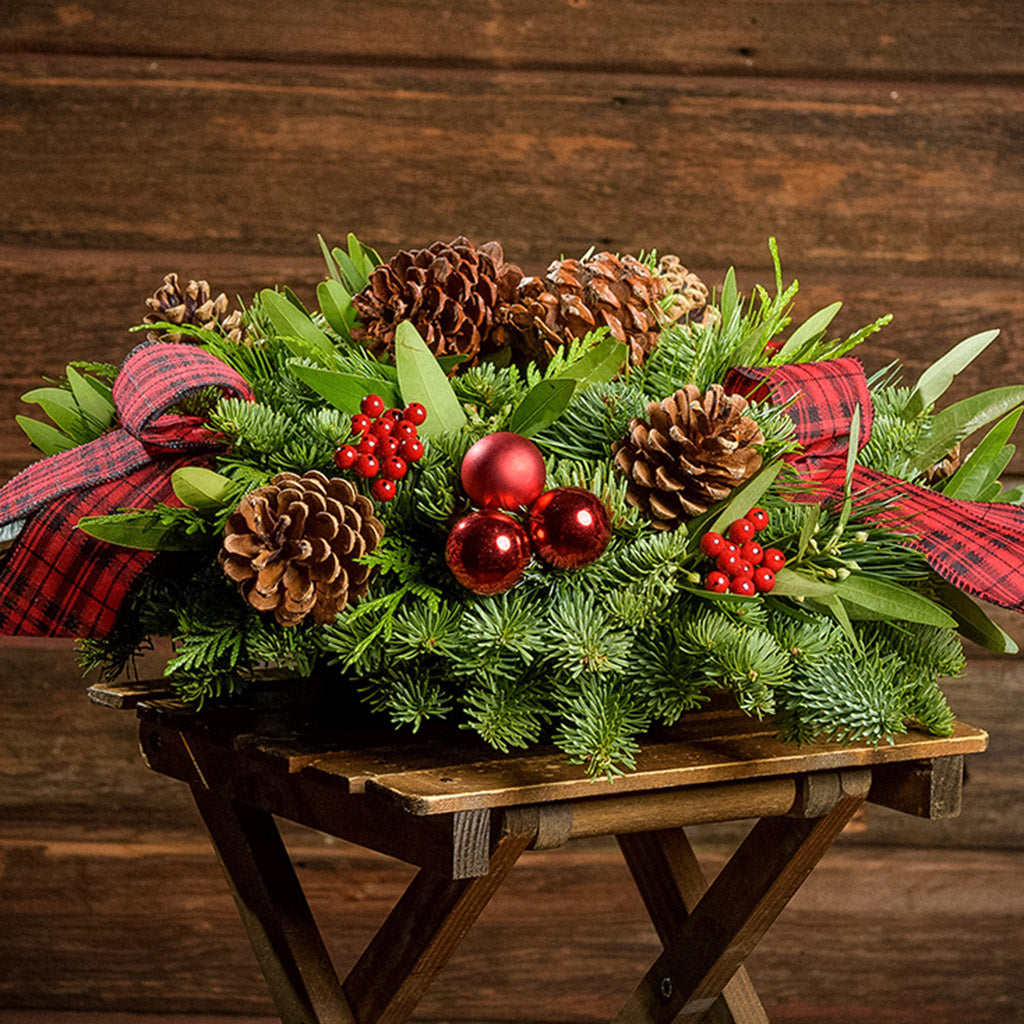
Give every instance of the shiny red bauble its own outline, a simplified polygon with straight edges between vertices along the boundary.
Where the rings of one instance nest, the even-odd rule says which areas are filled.
[[[611,537],[611,525],[608,510],[597,496],[586,490],[574,487],[564,487],[545,492],[534,502],[530,512],[529,533],[535,551],[540,558],[556,568],[575,569],[591,563],[603,553]]]
[[[538,448],[526,438],[510,432],[498,432],[481,438],[467,452],[461,464],[460,475],[464,490],[474,504],[484,508],[499,508],[516,509],[522,506],[530,506],[543,491],[546,475],[544,460]]]
[[[455,524],[448,537],[445,552],[447,564],[458,581],[478,595],[494,595],[508,590],[520,580],[531,557],[529,539],[525,530],[511,517],[497,511],[475,511],[466,515]]]

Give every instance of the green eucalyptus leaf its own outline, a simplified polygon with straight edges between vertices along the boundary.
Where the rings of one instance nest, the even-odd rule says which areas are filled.
[[[196,466],[185,466],[172,472],[171,481],[172,487],[177,497],[187,506],[201,511],[208,510],[219,510],[235,497],[237,487],[231,479],[204,467]]]
[[[395,359],[400,393],[404,404],[419,402],[427,410],[427,420],[419,427],[419,434],[429,437],[461,429],[467,422],[465,414],[442,367],[431,352],[411,321],[402,321],[397,328],[395,338]]]
[[[1001,477],[1014,452],[1014,446],[1007,443],[1023,412],[1024,408],[1018,408],[1002,419],[991,429],[942,488],[942,493],[949,497],[967,500],[981,500],[978,496]]]
[[[628,358],[628,346],[613,337],[607,337],[597,344],[584,356],[570,367],[560,373],[560,377],[578,381],[580,390],[593,385],[612,381]]]
[[[835,584],[836,593],[848,607],[854,609],[858,617],[887,620],[903,620],[952,629],[956,624],[953,618],[937,603],[919,592],[883,578],[854,573]]]
[[[952,383],[954,378],[991,344],[999,334],[999,330],[990,330],[973,335],[960,342],[924,371],[912,389],[902,413],[903,417],[909,420],[919,416],[932,406],[942,396]]]
[[[325,319],[336,332],[344,337],[349,337],[356,316],[351,297],[347,290],[339,282],[332,280],[320,282],[317,286],[317,296],[321,311]]]
[[[291,303],[287,297],[270,289],[264,289],[260,294],[260,301],[273,327],[292,351],[301,356],[312,356],[319,362],[331,365],[335,362],[336,351],[329,338],[312,321],[308,315]],[[302,343],[296,347],[289,343],[292,338]]]
[[[727,272],[723,283],[720,307],[723,325],[729,326],[738,307],[739,297],[734,267],[730,267]]]
[[[911,464],[915,470],[922,472],[939,460],[955,445],[986,424],[1006,414],[1024,402],[1024,386],[1013,385],[989,390],[962,400],[944,409],[934,417],[928,434],[912,457]]]
[[[281,293],[287,300],[294,307],[308,318],[310,314],[306,306],[290,286],[284,285],[281,290]]]
[[[1018,645],[1003,629],[990,619],[983,609],[969,596],[948,582],[940,581],[937,585],[937,595],[955,619],[958,632],[965,638],[993,652],[1012,654],[1018,653]]]
[[[45,457],[76,447],[76,442],[61,431],[51,425],[24,415],[17,415],[15,419],[30,441]]]
[[[377,393],[388,408],[400,406],[400,399],[396,388],[389,381],[364,377],[292,363],[288,365],[293,375],[306,384],[333,406],[351,416],[359,413],[362,400],[368,393]]]
[[[791,569],[784,567],[775,574],[775,585],[771,592],[773,596],[781,596],[805,598],[812,598],[820,600],[836,595],[836,584],[810,577]]]
[[[532,388],[513,412],[509,420],[508,431],[529,438],[555,421],[567,408],[576,388],[577,381],[563,378],[554,378],[541,381]]]
[[[84,532],[100,540],[126,547],[145,550],[176,551],[196,550],[204,545],[203,536],[190,536],[162,521],[160,513],[156,511],[144,511],[136,513],[117,513],[107,516],[94,516],[81,518],[76,526]]]
[[[992,500],[997,502],[1015,504],[1020,504],[1024,499],[1024,486],[1019,486],[1003,491]]]
[[[90,378],[83,375],[70,366],[67,366],[67,376],[71,391],[80,410],[94,428],[94,437],[109,427],[114,420],[115,408],[112,398],[105,397],[112,394],[111,389],[97,382],[104,391],[97,390]]]
[[[820,339],[842,307],[842,302],[836,302],[815,313],[796,329],[780,350],[775,357],[775,361],[782,363],[795,359],[806,345],[812,344]]]
[[[337,264],[333,258],[330,249],[327,244],[322,235],[318,233],[317,238],[328,270],[333,280],[340,284],[342,283]]]
[[[72,392],[57,387],[41,387],[28,392],[22,396],[21,400],[26,403],[37,404],[58,428],[79,444],[91,440],[96,436],[96,432],[90,429]]]

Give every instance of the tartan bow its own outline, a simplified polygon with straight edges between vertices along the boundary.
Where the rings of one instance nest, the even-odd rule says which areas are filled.
[[[83,516],[107,514],[123,507],[152,508],[158,503],[178,504],[170,480],[175,468],[206,460],[224,441],[206,427],[204,418],[170,411],[189,396],[215,386],[227,395],[253,400],[245,379],[216,357],[197,347],[153,341],[136,347],[125,359],[112,389],[121,426],[86,444],[43,459],[27,467],[0,490],[0,525],[29,519],[10,554],[0,566],[0,635],[103,637],[114,628],[119,607],[138,576],[157,553],[123,548],[95,539],[74,527]]]
[[[1024,510],[1014,505],[951,499],[937,492],[856,464],[851,479],[855,502],[858,494],[887,502],[884,509],[871,517],[877,523],[905,535],[906,544],[921,552],[938,575],[968,594],[1007,608],[1024,612]],[[845,357],[831,361],[763,367],[736,367],[726,375],[725,390],[755,399],[787,404],[802,450],[787,458],[812,487],[801,501],[836,500],[843,495],[853,413],[859,406],[861,419],[858,450],[869,441],[874,408],[862,366],[857,358]]]

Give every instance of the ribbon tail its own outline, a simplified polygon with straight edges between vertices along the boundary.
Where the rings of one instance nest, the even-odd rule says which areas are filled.
[[[864,467],[855,467],[852,484],[855,492],[893,498],[885,510],[872,516],[873,521],[905,536],[905,543],[922,553],[938,575],[970,595],[1005,608],[1024,612],[1024,508],[1007,503],[982,503],[949,498],[939,493]]]

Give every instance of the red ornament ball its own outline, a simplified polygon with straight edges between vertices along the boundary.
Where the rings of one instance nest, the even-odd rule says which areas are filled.
[[[515,509],[533,504],[543,490],[546,478],[545,464],[539,449],[528,439],[512,432],[499,432],[482,437],[467,452],[462,462],[460,474],[463,488],[473,503],[484,508],[500,508]]]
[[[605,551],[611,536],[611,525],[608,510],[597,496],[586,490],[574,487],[564,487],[545,492],[533,503],[529,521],[530,538],[538,556],[554,567],[564,569],[577,569],[594,561]]]
[[[529,539],[525,530],[511,517],[496,511],[473,511],[458,521],[449,533],[445,552],[447,564],[458,581],[478,595],[494,595],[508,590],[520,580],[531,557]]]

